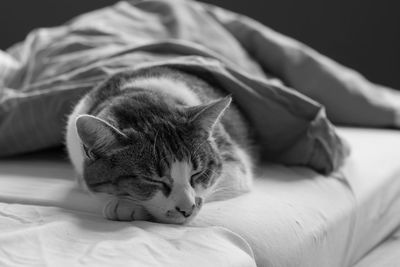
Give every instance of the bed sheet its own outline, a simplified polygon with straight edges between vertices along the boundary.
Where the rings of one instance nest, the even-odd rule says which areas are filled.
[[[22,157],[0,162],[0,267],[17,266],[117,266],[202,266],[256,266],[252,251],[247,242],[230,230],[218,226],[205,228],[193,227],[182,227],[175,225],[165,225],[147,222],[128,223],[107,221],[101,217],[101,206],[76,188],[72,178],[74,174],[69,164],[55,152],[48,152],[39,155]]]
[[[33,158],[17,158],[0,162],[0,176],[1,228],[5,229],[0,234],[0,259],[12,260],[12,255],[18,255],[26,260],[33,256],[29,253],[21,253],[21,248],[25,251],[36,248],[35,261],[75,259],[76,266],[88,260],[95,266],[107,265],[110,259],[121,264],[120,259],[126,263],[136,263],[140,266],[150,266],[152,259],[167,266],[183,266],[189,262],[195,267],[198,263],[206,266],[252,266],[252,254],[258,266],[351,266],[382,240],[400,224],[398,213],[400,209],[400,131],[347,128],[340,128],[339,132],[352,148],[352,154],[343,169],[329,177],[325,177],[305,168],[292,168],[271,164],[263,166],[258,170],[254,190],[250,193],[231,200],[209,203],[190,226],[170,226],[143,222],[123,223],[103,221],[100,216],[100,207],[91,199],[75,188],[73,181],[73,171],[65,159]],[[130,252],[143,251],[143,257]],[[68,249],[67,258],[62,249]],[[31,217],[36,218],[32,227]]]
[[[102,220],[87,213],[79,213],[57,208],[27,205],[0,203],[0,266],[6,267],[13,266],[69,266],[125,266],[176,266],[180,267],[193,266],[256,266],[250,249],[247,243],[237,235],[226,229],[219,227],[201,228],[191,227],[183,227],[145,222],[137,222],[133,225],[126,223],[118,223]]]

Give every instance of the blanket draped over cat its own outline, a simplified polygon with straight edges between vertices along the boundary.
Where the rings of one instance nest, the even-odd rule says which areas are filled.
[[[400,112],[383,101],[390,93],[398,100],[400,96],[389,89],[371,83],[358,74],[338,64],[300,43],[276,32],[247,17],[210,5],[193,1],[170,0],[166,1],[134,1],[120,2],[112,6],[84,14],[59,27],[40,29],[31,32],[24,42],[15,45],[0,55],[8,58],[0,75],[0,157],[61,145],[67,115],[80,98],[96,85],[117,72],[128,70],[137,70],[158,66],[166,66],[191,73],[228,91],[250,122],[257,135],[257,141],[267,159],[289,165],[307,166],[325,174],[336,170],[349,152],[345,143],[337,134],[330,120],[339,124],[365,126],[394,126]]]

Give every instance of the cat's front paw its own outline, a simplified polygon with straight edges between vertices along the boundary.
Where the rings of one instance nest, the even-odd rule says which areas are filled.
[[[103,212],[103,216],[107,219],[117,221],[128,221],[143,220],[147,220],[148,218],[147,212],[142,207],[137,205],[136,203],[131,200],[124,198],[113,198],[104,205]]]

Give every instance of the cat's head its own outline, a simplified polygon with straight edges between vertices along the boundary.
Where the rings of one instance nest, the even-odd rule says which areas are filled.
[[[220,130],[219,120],[232,100],[229,96],[203,105],[188,107],[160,109],[154,106],[149,106],[141,111],[133,111],[121,104],[112,110],[113,115],[106,119],[88,115],[80,115],[76,121],[77,131],[82,143],[85,152],[84,171],[84,178],[90,190],[94,192],[103,192],[124,197],[128,197],[143,207],[154,221],[169,223],[186,223],[195,217],[200,209],[206,197],[221,174],[222,164],[213,133]]]

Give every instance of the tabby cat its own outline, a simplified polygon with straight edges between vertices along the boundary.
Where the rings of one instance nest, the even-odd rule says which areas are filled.
[[[189,222],[197,215],[202,206],[206,202],[232,198],[250,190],[252,179],[251,131],[244,116],[225,91],[196,76],[176,69],[164,67],[154,67],[148,69],[118,73],[85,95],[75,107],[68,120],[66,139],[69,156],[78,174],[78,182],[88,192],[104,203],[104,217],[113,220],[147,220],[159,222],[180,224]]]

